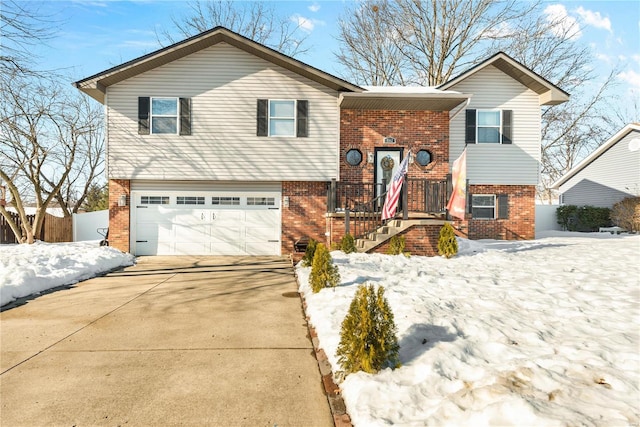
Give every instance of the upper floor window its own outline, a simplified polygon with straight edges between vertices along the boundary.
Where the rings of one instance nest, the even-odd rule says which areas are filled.
[[[191,135],[191,98],[160,97],[138,97],[138,134],[143,135],[156,134]]]
[[[151,134],[178,134],[178,98],[151,98]]]
[[[512,110],[483,110],[467,109],[466,113],[465,128],[466,126],[465,139],[465,143],[469,144],[482,143],[512,144]]]
[[[277,100],[257,99],[257,136],[300,137],[308,137],[308,100]]]

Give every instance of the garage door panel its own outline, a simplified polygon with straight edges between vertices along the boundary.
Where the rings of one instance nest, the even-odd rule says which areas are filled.
[[[136,255],[280,255],[280,246],[281,212],[271,204],[275,199],[277,207],[280,203],[280,193],[269,193],[268,197],[271,201],[269,205],[260,205],[255,202],[263,199],[262,194],[249,192],[226,193],[224,197],[219,193],[200,191],[190,191],[185,183],[185,191],[159,192],[136,192],[132,195],[138,203],[132,213],[135,217],[135,229],[133,235]],[[162,196],[164,200],[169,199],[168,204],[158,205],[149,204],[141,205],[144,201],[153,199],[147,196]],[[178,205],[178,198],[182,201],[196,198],[200,200],[204,197],[205,205]],[[226,205],[212,203],[227,201],[230,197],[235,203]]]

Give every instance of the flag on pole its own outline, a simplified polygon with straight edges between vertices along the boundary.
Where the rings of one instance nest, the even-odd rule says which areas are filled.
[[[453,188],[451,197],[447,205],[447,209],[450,215],[465,220],[466,202],[467,197],[466,192],[466,148],[465,148],[459,158],[454,161],[452,172],[452,180]]]
[[[401,163],[398,169],[394,175],[388,189],[382,212],[381,220],[385,220],[395,216],[397,206],[405,176],[408,170],[408,162],[411,155],[410,151]]]

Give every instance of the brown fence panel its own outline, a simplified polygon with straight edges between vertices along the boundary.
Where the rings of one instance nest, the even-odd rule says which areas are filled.
[[[66,242],[70,242],[73,240],[72,217],[57,217],[46,213],[42,229],[43,241],[51,243]]]
[[[72,217],[57,217],[46,213],[41,232],[41,237],[36,235],[36,238],[50,243],[63,242],[70,242],[73,240],[72,221]],[[0,215],[0,244],[8,244],[19,243],[19,236],[15,236],[9,224],[5,218]],[[18,227],[21,227],[21,221],[18,213],[10,213],[13,220],[17,223]],[[33,224],[36,215],[27,215],[28,224]]]

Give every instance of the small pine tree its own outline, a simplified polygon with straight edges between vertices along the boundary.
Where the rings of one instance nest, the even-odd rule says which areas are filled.
[[[376,292],[372,284],[363,284],[358,289],[355,296],[350,305],[349,311],[342,323],[340,337],[340,341],[337,351],[340,365],[346,374],[362,371],[369,373],[374,373],[386,367],[396,368],[400,366],[399,357],[399,346],[396,334],[397,330],[394,320],[394,316],[384,295],[384,289],[381,285]]]
[[[325,245],[321,243],[318,243],[315,250],[309,282],[315,294],[325,287],[336,287],[340,281],[340,275],[337,267],[332,262],[331,256]]]
[[[351,234],[348,233],[342,238],[341,243],[341,251],[345,253],[346,254],[352,253],[357,251],[354,238]]]
[[[312,239],[310,239],[308,243],[306,248],[305,253],[302,259],[302,266],[305,267],[310,267],[312,264],[316,248],[317,242],[316,240]]]
[[[395,235],[390,238],[389,247],[386,253],[390,255],[395,255],[404,254],[405,244],[405,237],[402,235]]]
[[[109,194],[107,185],[100,185],[93,183],[89,188],[85,199],[81,207],[81,208],[87,212],[99,211],[109,209]]]
[[[439,234],[438,247],[438,253],[442,256],[449,258],[457,254],[458,250],[458,246],[454,230],[450,223],[446,223],[441,229]]]

